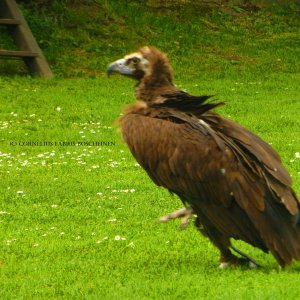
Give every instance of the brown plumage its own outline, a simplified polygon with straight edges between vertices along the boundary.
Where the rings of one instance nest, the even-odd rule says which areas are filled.
[[[129,106],[119,121],[124,139],[133,155],[155,183],[166,188],[180,197],[186,208],[162,218],[163,222],[178,217],[184,217],[184,226],[193,212],[197,216],[196,225],[212,242],[221,252],[221,264],[237,264],[242,262],[230,252],[230,238],[242,240],[266,252],[270,251],[282,267],[291,263],[293,259],[300,260],[300,236],[299,203],[295,194],[291,188],[291,177],[281,163],[280,157],[270,146],[257,136],[233,121],[219,115],[211,110],[223,103],[206,102],[211,96],[192,96],[176,88],[172,81],[172,72],[166,55],[155,48],[145,47],[111,64],[108,69],[108,73],[118,73],[137,79],[135,94],[138,102]]]

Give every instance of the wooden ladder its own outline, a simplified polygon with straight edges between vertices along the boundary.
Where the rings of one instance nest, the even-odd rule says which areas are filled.
[[[17,59],[23,59],[29,71],[32,76],[38,76],[50,78],[54,76],[46,60],[33,35],[15,0],[0,0],[0,25],[4,25],[8,27],[8,31],[11,35],[17,47],[18,51],[0,49],[0,58]]]

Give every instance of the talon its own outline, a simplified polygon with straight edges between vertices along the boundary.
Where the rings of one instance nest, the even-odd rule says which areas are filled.
[[[181,229],[185,229],[189,224],[190,220],[192,216],[192,214],[187,214],[189,215],[186,215],[183,217],[182,218],[180,226]]]
[[[180,226],[181,229],[185,229],[188,225],[193,215],[193,209],[190,207],[184,207],[169,214],[161,217],[160,220],[160,222],[167,222],[178,218],[182,218]]]
[[[230,266],[230,263],[226,262],[221,262],[219,266],[220,269],[224,269]]]

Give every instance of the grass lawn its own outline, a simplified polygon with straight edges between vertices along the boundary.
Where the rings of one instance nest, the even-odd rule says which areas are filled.
[[[84,77],[61,76],[49,81],[19,76],[0,76],[0,299],[298,299],[300,291],[299,281],[300,261],[285,270],[281,270],[272,256],[239,241],[232,243],[258,260],[264,266],[259,269],[232,268],[223,270],[218,269],[218,252],[207,239],[203,237],[191,226],[184,231],[178,230],[179,222],[159,224],[158,217],[182,206],[180,200],[154,185],[133,159],[114,124],[124,105],[133,101],[133,81],[119,77],[106,78],[105,65],[127,53],[118,48],[106,53],[104,60],[91,53],[91,63],[95,64],[99,61],[99,70],[93,76],[85,69]],[[267,141],[280,153],[284,164],[293,176],[295,192],[300,196],[300,125],[299,20],[279,11],[270,15],[263,13],[238,19],[222,14],[202,15],[199,27],[186,24],[176,24],[177,16],[169,15],[164,26],[158,20],[149,30],[149,43],[159,46],[169,53],[175,69],[175,84],[193,94],[217,94],[216,98],[225,101],[226,105],[218,110],[220,114],[227,115],[255,132]],[[129,15],[126,25],[129,31],[142,30],[156,15],[135,4],[140,15]],[[182,40],[182,48],[168,49],[168,36],[171,32]],[[122,20],[125,9],[111,5],[115,19]],[[130,42],[131,51],[136,46],[147,43],[147,35]],[[188,50],[189,32],[197,34],[202,31],[201,46],[192,36]],[[58,72],[63,69],[66,57],[53,64]],[[185,16],[199,21],[199,16],[188,11]],[[123,41],[115,32],[114,40]],[[77,67],[70,73],[76,73]],[[263,20],[270,20],[264,25]]]

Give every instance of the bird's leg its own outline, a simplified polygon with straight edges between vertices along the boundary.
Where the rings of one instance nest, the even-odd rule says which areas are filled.
[[[254,259],[249,256],[238,249],[231,245],[229,237],[223,234],[219,231],[205,218],[203,218],[205,222],[201,222],[199,216],[198,216],[195,222],[197,228],[203,235],[208,237],[213,244],[219,249],[220,253],[220,260],[219,258],[220,263],[219,267],[223,269],[229,266],[239,266],[258,267],[260,266]],[[230,248],[242,256],[243,257],[238,257],[232,254],[229,248]]]
[[[194,212],[192,208],[188,206],[175,211],[167,215],[160,217],[160,222],[166,222],[179,218],[183,219],[181,221],[180,227],[181,229],[185,229],[188,225],[192,217]]]
[[[237,265],[238,263],[238,258],[232,254],[229,248],[230,246],[230,239],[226,236],[223,234],[212,225],[209,220],[207,220],[204,216],[200,219],[199,215],[196,219],[195,224],[197,228],[204,236],[208,237],[213,244],[219,249],[220,253],[220,257],[219,261],[220,263],[219,267],[224,268],[230,265]]]

